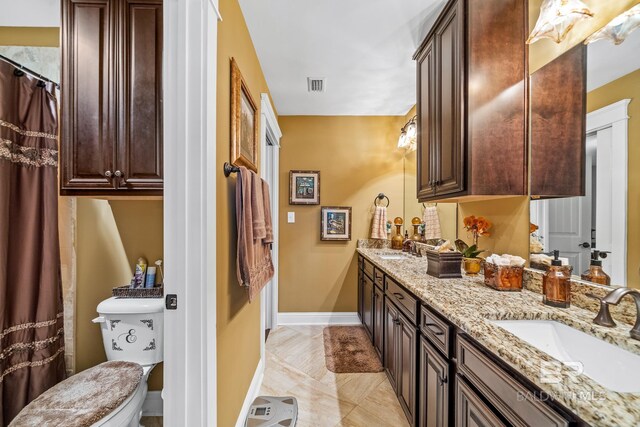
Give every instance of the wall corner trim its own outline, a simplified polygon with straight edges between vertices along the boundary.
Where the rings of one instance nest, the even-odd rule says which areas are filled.
[[[278,326],[291,325],[360,325],[361,323],[359,318],[356,312],[290,312],[286,313],[280,312],[278,315]]]
[[[245,427],[245,419],[247,415],[251,405],[253,401],[258,395],[263,381],[265,366],[262,359],[260,359],[255,371],[254,375],[248,390],[235,426],[238,427]],[[225,391],[221,390],[223,392]]]
[[[142,416],[150,416],[159,417],[163,416],[163,400],[161,395],[161,391],[148,391],[147,395],[143,404],[142,411]]]

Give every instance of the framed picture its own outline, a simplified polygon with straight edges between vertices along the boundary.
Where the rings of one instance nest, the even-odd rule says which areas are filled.
[[[259,138],[259,132],[258,107],[251,95],[247,85],[242,76],[236,61],[232,57],[231,62],[231,163],[237,166],[244,166],[257,173],[257,145]]]
[[[300,171],[290,170],[290,193],[289,204],[294,205],[316,205],[320,203],[320,171]]]
[[[321,239],[326,241],[335,240],[341,241],[351,240],[351,207],[321,207]]]

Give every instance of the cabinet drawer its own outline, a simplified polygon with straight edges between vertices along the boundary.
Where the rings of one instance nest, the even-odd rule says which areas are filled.
[[[538,427],[557,426],[569,426],[569,421],[542,402],[525,397],[531,395],[530,390],[518,382],[488,357],[465,337],[459,335],[457,347],[458,369],[484,396],[513,426],[534,426]]]
[[[363,270],[369,277],[369,278],[373,279],[374,275],[374,267],[372,263],[365,259],[363,259]]]
[[[385,277],[386,290],[386,294],[410,320],[412,324],[417,325],[418,309],[418,304],[417,300],[413,295],[406,291],[392,279]]]
[[[419,324],[422,334],[437,348],[448,358],[451,356],[451,344],[450,346],[451,329],[450,325],[431,312],[427,307],[421,306],[420,322]]]
[[[385,289],[384,281],[384,277],[385,277],[384,273],[377,268],[374,268],[373,278],[374,284],[378,286],[381,290]]]

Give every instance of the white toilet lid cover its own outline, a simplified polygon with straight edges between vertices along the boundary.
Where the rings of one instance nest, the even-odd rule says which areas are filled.
[[[79,373],[56,385],[35,399],[22,410],[9,426],[41,426],[88,427],[100,420],[113,411],[135,392],[143,376],[143,368],[139,364],[122,361],[109,361]]]

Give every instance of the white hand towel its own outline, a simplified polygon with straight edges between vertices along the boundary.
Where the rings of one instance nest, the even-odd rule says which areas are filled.
[[[387,239],[386,225],[387,221],[387,208],[383,206],[377,206],[374,212],[372,223],[371,236],[372,239]]]
[[[433,206],[428,206],[424,208],[423,217],[423,222],[425,225],[425,239],[440,239],[442,236],[441,228],[438,214],[437,207]]]

